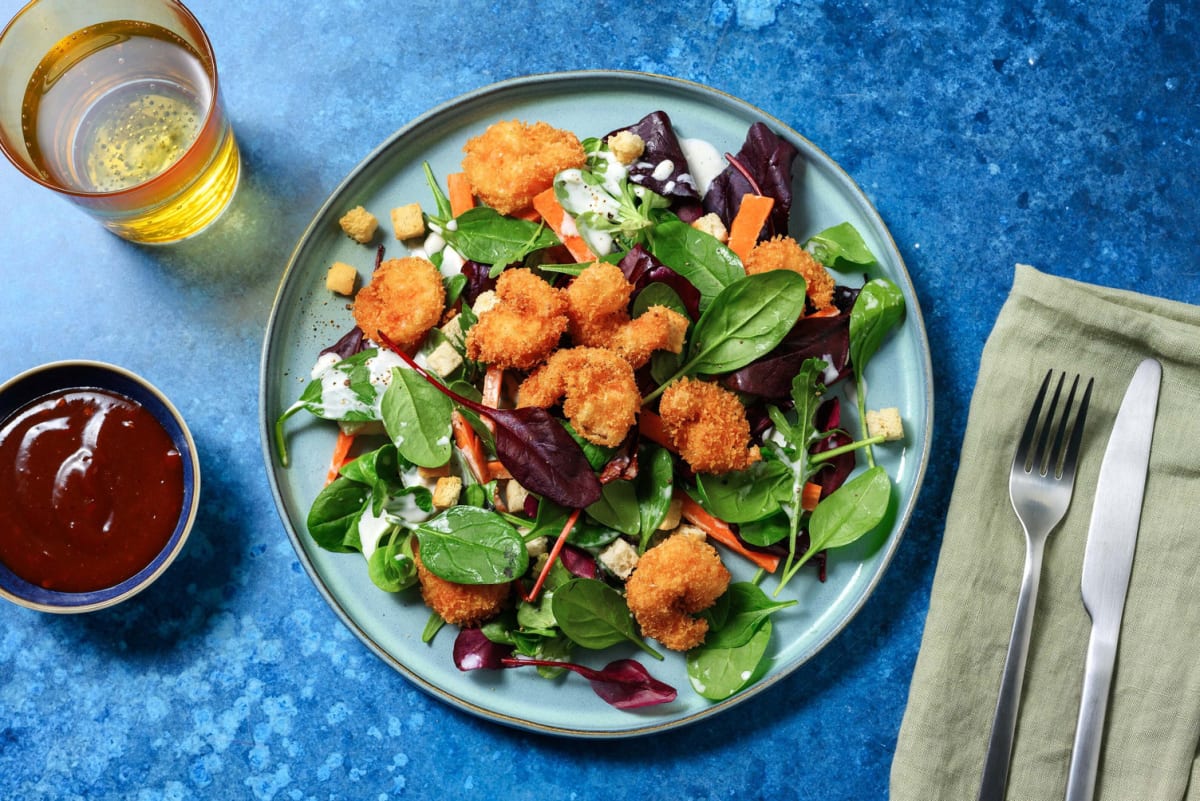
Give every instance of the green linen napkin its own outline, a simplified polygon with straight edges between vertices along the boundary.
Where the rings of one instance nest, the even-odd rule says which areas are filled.
[[[985,347],[972,401],[923,636],[891,772],[891,801],[973,801],[977,794],[1024,563],[1024,535],[1008,499],[1008,475],[1015,444],[1043,376],[1051,367],[1096,378],[1073,499],[1066,517],[1047,544],[1012,758],[1007,797],[1010,801],[1041,801],[1064,798],[1091,622],[1080,599],[1081,568],[1099,468],[1118,407],[1138,362],[1150,355],[1163,363],[1163,377],[1138,541],[1123,619],[1097,783],[1097,801],[1200,801],[1200,516],[1200,307],[1061,279],[1018,264],[1012,289]]]

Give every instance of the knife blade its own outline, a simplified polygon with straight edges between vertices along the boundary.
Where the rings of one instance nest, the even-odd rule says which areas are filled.
[[[1100,469],[1084,557],[1081,586],[1083,603],[1092,621],[1078,721],[1068,777],[1066,801],[1089,801],[1093,800],[1104,724],[1119,634],[1135,549],[1147,474],[1162,371],[1161,364],[1152,358],[1140,362],[1121,402]]]

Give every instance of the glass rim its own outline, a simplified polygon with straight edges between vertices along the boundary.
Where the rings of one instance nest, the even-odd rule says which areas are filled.
[[[11,164],[29,179],[58,194],[89,200],[100,200],[126,195],[135,191],[141,191],[161,181],[167,180],[199,143],[201,138],[199,134],[169,167],[145,181],[116,190],[89,192],[62,186],[47,180],[39,173],[30,169],[24,160],[10,148],[5,137],[0,136],[0,150]],[[211,124],[213,116],[220,112],[219,77],[215,53],[207,33],[195,15],[179,0],[160,0],[166,5],[173,6],[182,15],[184,23],[195,29],[202,50],[201,55],[206,57],[211,65],[211,101],[199,130],[203,131]],[[0,32],[0,47],[19,20],[42,0],[29,0],[9,21]],[[73,31],[63,35],[68,37]]]

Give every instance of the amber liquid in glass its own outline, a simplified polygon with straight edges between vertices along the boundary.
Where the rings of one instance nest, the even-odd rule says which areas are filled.
[[[214,220],[231,200],[238,182],[239,160],[233,136],[219,106],[213,110],[212,68],[181,37],[150,23],[120,20],[93,25],[64,38],[44,57],[29,81],[22,108],[22,128],[31,159],[46,179],[74,193],[109,194],[88,202],[107,225],[133,241],[176,241],[197,232]]]

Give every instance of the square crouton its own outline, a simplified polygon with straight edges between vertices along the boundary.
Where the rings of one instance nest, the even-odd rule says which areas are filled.
[[[638,552],[630,543],[623,539],[617,538],[599,554],[598,558],[602,565],[614,575],[623,580],[630,576],[638,563]]]
[[[700,217],[691,223],[691,227],[711,235],[723,244],[728,243],[728,232],[721,218],[715,213],[709,213]]]
[[[457,504],[463,486],[461,477],[455,476],[445,476],[437,480],[433,493],[432,503],[435,509],[447,509]]]
[[[374,235],[378,226],[377,218],[360,205],[347,212],[338,222],[346,234],[359,243],[364,244],[370,242]]]
[[[902,421],[898,408],[893,407],[874,411],[867,411],[866,416],[866,423],[868,436],[875,436],[882,435],[886,441],[895,441],[902,440],[904,436]]]
[[[335,293],[346,296],[353,295],[359,276],[357,270],[352,266],[343,262],[335,261],[327,272],[325,284],[327,289]]]
[[[463,364],[463,358],[455,347],[447,341],[442,341],[427,356],[427,367],[441,377],[446,378]]]
[[[412,203],[404,206],[393,208],[390,213],[396,239],[405,240],[423,236],[426,231],[422,210],[419,203]]]

